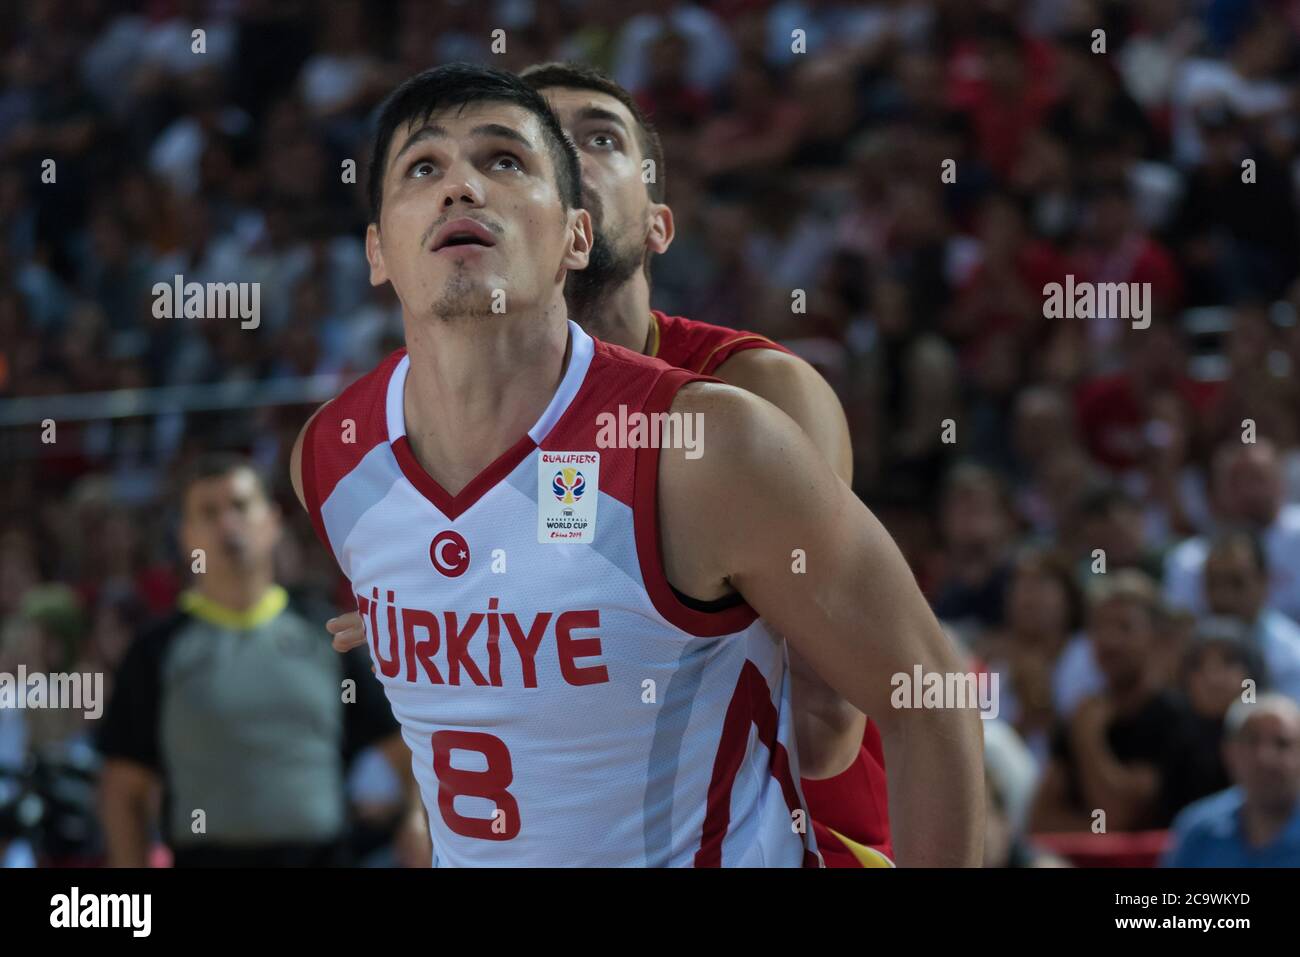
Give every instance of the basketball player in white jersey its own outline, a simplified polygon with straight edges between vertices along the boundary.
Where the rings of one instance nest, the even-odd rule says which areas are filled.
[[[593,244],[587,267],[568,276],[565,293],[570,317],[597,338],[739,386],[770,401],[798,423],[842,479],[852,484],[852,453],[846,420],[835,392],[812,366],[764,336],[651,311],[650,257],[666,252],[675,237],[673,212],[666,202],[667,167],[657,132],[628,92],[599,71],[577,63],[546,63],[525,69],[519,76],[543,94],[579,153],[583,202],[593,221]],[[815,674],[796,653],[791,653],[792,703],[802,789],[817,832],[819,847],[828,866],[887,866],[892,857],[885,770],[878,729]],[[366,642],[363,619],[354,611],[327,621],[336,649],[345,651]]]
[[[403,307],[407,344],[312,417],[293,450],[294,487],[357,593],[376,666],[413,753],[439,864],[790,865],[817,863],[790,748],[789,681],[779,631],[842,696],[878,719],[889,752],[906,756],[891,768],[900,858],[910,864],[959,865],[979,860],[980,742],[977,716],[966,710],[895,711],[889,707],[892,674],[955,671],[958,663],[892,541],[789,418],[757,397],[593,340],[566,318],[562,287],[568,270],[584,267],[592,239],[589,216],[578,207],[577,159],[542,99],[507,73],[451,66],[423,74],[400,87],[381,112],[367,249],[374,283],[392,282]],[[643,447],[645,435],[611,445],[601,415],[669,414],[703,420],[704,449]]]

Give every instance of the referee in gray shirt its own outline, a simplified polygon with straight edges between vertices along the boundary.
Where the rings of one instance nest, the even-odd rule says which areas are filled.
[[[170,617],[136,638],[122,664],[98,740],[104,763],[100,786],[100,808],[111,866],[145,866],[157,819],[177,866],[336,866],[349,864],[344,776],[346,759],[362,748],[377,744],[396,769],[410,801],[401,840],[408,854],[419,858],[423,823],[410,772],[410,757],[365,652],[337,655],[317,615],[299,613],[273,575],[273,554],[282,532],[280,514],[257,471],[237,455],[204,456],[181,488],[181,543],[187,562],[201,555],[205,566]]]

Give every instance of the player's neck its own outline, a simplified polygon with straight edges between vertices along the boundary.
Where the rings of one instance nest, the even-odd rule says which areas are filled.
[[[571,302],[569,307],[574,309],[573,317],[590,334],[600,340],[638,352],[645,352],[650,339],[651,327],[649,282],[643,270],[638,270],[635,275],[609,292],[578,306]]]
[[[406,435],[416,460],[443,489],[454,495],[524,435],[537,422],[554,395],[567,366],[570,345],[564,304],[559,300],[543,312],[406,323],[406,345],[410,359],[403,400]]]

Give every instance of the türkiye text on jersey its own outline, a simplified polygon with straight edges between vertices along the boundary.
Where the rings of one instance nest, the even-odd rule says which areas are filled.
[[[600,629],[600,614],[597,609],[535,612],[526,624],[515,612],[499,610],[499,598],[489,598],[487,610],[465,614],[450,610],[438,611],[398,606],[394,590],[384,590],[385,601],[380,602],[380,588],[374,587],[371,596],[356,595],[359,613],[365,618],[378,670],[385,678],[433,685],[502,687],[502,645],[507,644],[520,663],[518,672],[524,688],[538,688],[536,660],[544,645],[549,645],[557,656],[562,677],[569,685],[582,686],[609,682],[607,667],[597,662],[602,653],[599,634],[576,634]]]

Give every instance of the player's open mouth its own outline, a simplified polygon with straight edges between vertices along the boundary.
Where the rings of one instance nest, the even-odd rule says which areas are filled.
[[[491,247],[495,245],[495,239],[487,228],[477,221],[467,218],[462,218],[447,223],[435,235],[431,251],[438,252],[446,248],[461,247]]]

